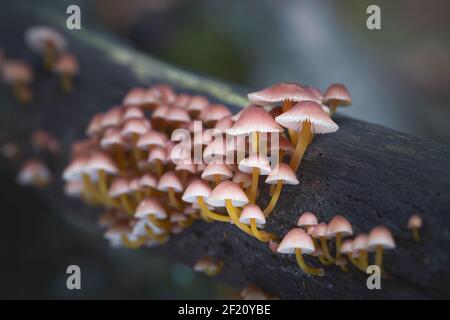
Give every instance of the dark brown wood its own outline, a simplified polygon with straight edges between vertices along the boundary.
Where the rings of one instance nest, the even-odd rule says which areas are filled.
[[[158,250],[178,261],[191,265],[200,257],[206,254],[223,259],[226,265],[219,279],[237,286],[253,283],[283,298],[450,298],[450,252],[450,146],[409,136],[374,125],[337,115],[336,120],[340,127],[338,133],[315,137],[298,172],[300,185],[283,189],[282,197],[269,220],[267,229],[281,237],[294,225],[299,214],[307,210],[316,212],[321,220],[328,221],[336,214],[344,215],[352,222],[357,232],[367,232],[378,224],[391,228],[399,248],[386,254],[385,265],[389,275],[382,280],[382,290],[367,290],[366,275],[356,271],[345,273],[333,267],[327,267],[325,278],[307,277],[296,265],[294,258],[272,254],[266,245],[248,237],[229,224],[197,222],[188,230],[176,236],[159,249],[141,249],[146,250]],[[156,82],[169,82],[180,91],[194,92],[208,95],[211,100],[224,102],[235,112],[245,101],[241,90],[213,80],[190,74],[159,62],[138,52],[92,28],[67,33],[71,50],[80,58],[81,74],[76,83],[76,90],[67,96],[59,90],[56,78],[40,70],[38,58],[28,52],[22,41],[23,33],[28,26],[39,23],[61,26],[64,14],[49,10],[30,11],[20,7],[14,14],[0,13],[0,37],[2,46],[9,54],[28,59],[36,66],[35,99],[31,105],[21,106],[13,101],[9,92],[3,85],[0,90],[0,144],[15,140],[27,151],[30,132],[43,128],[55,134],[63,142],[64,150],[60,157],[49,160],[56,179],[49,188],[38,192],[40,196],[83,229],[98,232],[94,220],[99,211],[87,208],[77,201],[66,198],[62,192],[61,172],[66,164],[70,144],[84,136],[84,129],[92,115],[118,103],[129,88],[138,85],[149,85]],[[424,220],[421,243],[415,243],[406,227],[409,216],[416,212],[421,213]],[[265,186],[260,201],[263,206],[268,198]],[[3,161],[4,165],[17,169],[19,164]]]

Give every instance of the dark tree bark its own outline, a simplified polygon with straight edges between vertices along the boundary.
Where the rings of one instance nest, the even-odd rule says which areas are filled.
[[[337,133],[316,137],[307,152],[298,172],[299,186],[284,188],[279,203],[268,221],[267,229],[281,237],[294,225],[300,213],[307,210],[316,212],[322,221],[328,221],[336,214],[344,215],[353,223],[356,232],[366,232],[378,225],[385,225],[392,231],[398,246],[396,250],[386,253],[385,264],[388,276],[382,280],[382,290],[368,290],[366,286],[367,275],[354,271],[345,274],[335,267],[327,267],[325,278],[308,277],[297,267],[294,257],[274,255],[267,246],[247,236],[231,225],[220,223],[209,224],[199,221],[158,249],[140,249],[156,250],[178,261],[191,265],[200,257],[207,254],[224,260],[226,266],[217,278],[237,286],[253,283],[282,298],[450,298],[450,265],[449,261],[450,241],[450,146],[412,137],[384,128],[338,115],[335,120],[341,128]],[[92,115],[120,102],[124,94],[133,86],[164,82],[172,84],[179,91],[205,94],[213,101],[223,102],[236,112],[245,102],[242,89],[182,71],[157,61],[134,50],[94,28],[84,25],[83,30],[67,32],[70,48],[79,58],[82,72],[76,82],[76,90],[67,96],[59,90],[56,78],[36,68],[35,98],[32,104],[25,106],[18,105],[3,85],[0,95],[0,122],[1,130],[0,143],[17,140],[24,149],[28,148],[29,135],[33,130],[42,128],[54,133],[63,142],[64,150],[58,158],[49,160],[56,179],[49,188],[37,191],[48,203],[85,229],[99,232],[95,225],[95,218],[99,211],[92,209],[86,210],[82,204],[63,195],[61,173],[67,161],[70,144],[83,137],[85,128]],[[0,40],[9,55],[25,58],[38,66],[38,58],[26,50],[22,40],[24,29],[33,24],[48,24],[63,27],[64,12],[27,7],[0,11]],[[409,215],[419,212],[424,220],[421,243],[415,243],[406,227]],[[268,198],[265,185],[259,202],[264,205]],[[3,163],[17,170],[18,163]]]

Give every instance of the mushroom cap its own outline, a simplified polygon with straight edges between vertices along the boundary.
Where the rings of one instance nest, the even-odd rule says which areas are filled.
[[[28,46],[34,51],[40,53],[44,51],[45,47],[49,44],[58,51],[64,51],[67,45],[65,39],[61,33],[50,27],[46,26],[34,26],[25,31],[25,40]]]
[[[272,143],[272,139],[268,139],[269,146],[270,147],[268,147],[272,154],[277,151],[281,150],[286,152],[286,154],[291,154],[294,152],[295,148],[290,141],[286,136],[280,134],[279,136],[278,134],[278,143],[275,142],[276,140]]]
[[[125,121],[123,125],[122,131],[122,135],[127,136],[134,134],[141,135],[142,135],[152,128],[148,120],[144,118],[133,118]]]
[[[102,118],[101,120],[101,124],[102,128],[106,128],[111,126],[114,127],[119,127],[122,123],[123,119],[124,109],[123,108],[119,106],[115,106],[104,113]]]
[[[168,171],[161,176],[158,183],[157,188],[159,191],[163,191],[165,192],[169,190],[169,188],[172,188],[175,192],[179,192],[183,191],[183,187],[181,182],[177,175],[176,175],[174,171]]]
[[[177,107],[186,109],[191,99],[191,95],[185,93],[181,93],[177,95],[174,102],[173,103],[174,106]]]
[[[112,127],[111,127],[107,129],[106,129],[100,141],[100,144],[101,148],[106,149],[110,148],[112,146],[116,145],[127,146],[127,142],[126,141],[122,135],[120,129]]]
[[[326,231],[327,231],[327,224],[325,223],[320,223],[316,225],[315,225],[311,235],[313,238],[318,239],[322,237],[327,238],[328,238]]]
[[[239,185],[241,183],[243,183],[243,187],[246,188],[252,185],[252,176],[249,174],[239,171],[237,171],[234,175],[232,182],[233,182]]]
[[[209,185],[206,181],[199,179],[197,179],[190,183],[186,189],[182,197],[182,201],[189,203],[197,203],[197,197],[203,197],[205,201],[210,195],[212,190],[211,189]]]
[[[312,254],[315,250],[314,244],[311,237],[301,228],[294,228],[289,231],[284,237],[278,247],[277,252],[284,254],[291,254],[295,253],[295,249],[301,249],[303,254]]]
[[[89,160],[86,164],[84,170],[90,174],[94,174],[98,171],[102,170],[109,174],[118,174],[119,170],[114,161],[107,153],[100,151],[96,151],[90,156]]]
[[[191,98],[186,108],[188,111],[192,112],[197,111],[201,111],[206,108],[209,104],[209,102],[207,98],[203,96],[199,95],[196,95]]]
[[[18,183],[25,186],[34,184],[38,181],[44,184],[46,184],[50,181],[51,177],[50,171],[46,165],[41,161],[37,159],[30,159],[25,162],[22,166],[17,177]]]
[[[423,222],[421,216],[418,214],[414,214],[409,218],[408,223],[408,227],[409,229],[413,229],[417,228],[418,229],[422,227]]]
[[[204,257],[203,257],[196,262],[193,268],[195,271],[199,272],[203,272],[210,269],[215,267],[215,263],[214,262],[210,257],[206,256]]]
[[[177,164],[175,168],[175,171],[186,171],[192,174],[196,174],[197,172],[196,165],[193,163],[186,163],[180,162],[182,163]]]
[[[260,105],[267,107],[273,107],[287,100],[292,101],[296,101],[310,100],[315,98],[310,92],[300,85],[296,83],[288,82],[282,82],[267,88],[260,91],[254,92],[248,94],[248,98],[251,102],[255,104]]]
[[[334,217],[333,217],[331,221],[328,223],[327,232],[327,237],[335,237],[338,232],[341,236],[345,237],[353,235],[353,231],[351,223],[345,218],[342,216],[338,215]]]
[[[375,250],[377,246],[381,246],[385,249],[395,249],[396,245],[393,237],[391,233],[386,227],[382,226],[378,226],[378,227],[373,228],[369,234],[368,239],[367,245],[369,250]]]
[[[168,161],[166,151],[167,150],[161,147],[155,147],[151,149],[148,156],[148,161],[151,165],[152,164],[156,163],[157,160],[162,161],[160,162],[165,163]]]
[[[140,178],[141,177],[133,177],[129,182],[129,187],[132,192],[136,192],[141,190],[141,187],[139,182]]]
[[[225,105],[221,104],[212,104],[210,105],[209,105],[207,110],[202,120],[205,122],[214,122],[219,120],[225,117],[231,116],[232,114],[231,112]]]
[[[294,130],[299,131],[303,128],[303,123],[307,121],[311,123],[311,131],[316,134],[330,133],[339,130],[338,126],[321,107],[320,105],[312,101],[303,101],[294,105],[291,109],[277,117],[275,119],[281,126]]]
[[[137,106],[142,104],[144,95],[146,91],[144,88],[138,87],[137,88],[133,88],[129,90],[123,99],[122,104],[126,106],[130,106],[133,105]]]
[[[207,200],[208,204],[214,207],[226,207],[226,200],[231,200],[232,205],[236,207],[240,207],[244,206],[249,202],[248,198],[243,190],[236,184],[230,181],[223,181],[217,186],[213,189],[210,195]]]
[[[70,197],[77,197],[81,195],[84,189],[84,185],[82,181],[80,180],[75,180],[71,181],[67,181],[65,184],[64,189],[64,194]]]
[[[352,99],[350,94],[348,90],[345,85],[337,83],[333,84],[331,84],[326,91],[323,99],[323,103],[327,105],[329,105],[332,103],[337,103],[342,106],[348,106],[352,103]]]
[[[130,181],[127,178],[118,176],[113,179],[111,185],[109,189],[109,196],[113,197],[113,198],[117,197],[121,195],[130,193],[131,191],[129,184]]]
[[[223,131],[224,133],[233,126],[234,122],[231,118],[230,116],[226,117],[225,117],[217,121],[217,122],[214,127],[215,129]]]
[[[152,119],[166,119],[167,115],[169,112],[170,108],[169,106],[165,104],[161,104],[154,110],[151,116]]]
[[[255,219],[256,223],[258,226],[262,226],[266,224],[266,220],[264,215],[262,211],[258,205],[254,204],[249,204],[244,207],[240,216],[239,219],[240,222],[246,224],[246,225],[250,225],[251,221],[251,219]]]
[[[269,160],[265,157],[258,154],[253,153],[248,157],[240,161],[238,166],[239,170],[245,173],[252,173],[252,169],[254,168],[258,168],[260,172],[258,173],[261,175],[267,175],[271,173],[272,169],[270,165]]]
[[[280,132],[284,131],[282,127],[276,123],[268,111],[261,107],[254,106],[250,106],[245,108],[243,112],[238,119],[231,128],[227,130],[227,134],[234,135],[238,135],[249,134],[253,132],[262,132],[267,133]]]
[[[168,140],[165,134],[161,132],[154,130],[151,129],[142,135],[141,135],[137,143],[137,146],[141,149],[145,150],[149,150],[150,147],[155,146],[162,147],[163,149],[166,145]]]
[[[138,218],[144,218],[150,215],[154,215],[157,219],[166,219],[167,217],[167,213],[164,208],[159,202],[156,198],[151,197],[147,198],[146,198],[140,202],[136,209],[135,213],[135,217]]]
[[[102,122],[105,114],[103,113],[96,113],[91,119],[87,127],[86,132],[87,135],[92,137],[102,132],[103,128]]]
[[[63,53],[58,59],[54,65],[54,69],[55,73],[60,74],[68,74],[73,75],[78,74],[79,70],[79,64],[77,59],[73,54],[69,53]]]
[[[298,218],[297,225],[299,227],[305,227],[314,226],[318,224],[317,216],[313,213],[308,211],[306,211]]]
[[[141,108],[137,106],[133,105],[130,105],[126,107],[124,112],[123,114],[122,121],[124,121],[135,118],[144,118],[145,116],[145,115]]]
[[[359,252],[364,250],[364,251],[368,250],[368,235],[363,233],[356,236],[356,237],[353,241],[353,253],[355,254],[359,254]]]
[[[166,120],[167,121],[181,123],[189,123],[191,120],[187,110],[185,108],[177,107],[173,107],[171,108],[170,108],[165,118]]]
[[[230,179],[233,177],[233,173],[231,169],[226,165],[221,163],[211,163],[207,165],[207,166],[204,170],[201,175],[201,178],[208,181],[215,181],[216,176],[218,176],[221,181]]]
[[[173,89],[168,85],[164,84],[160,84],[153,87],[158,93],[159,91],[159,100],[160,102],[172,104],[176,99],[176,95]]]
[[[65,169],[62,176],[65,181],[72,181],[81,180],[83,174],[85,169],[85,167],[89,159],[89,155],[79,155],[72,159],[68,166]]]
[[[3,63],[1,68],[2,78],[6,84],[14,84],[15,82],[19,82],[28,83],[32,82],[34,78],[32,69],[24,62],[17,60],[8,60]]]
[[[270,172],[265,181],[268,184],[275,184],[279,181],[283,181],[283,184],[291,185],[295,185],[299,184],[299,182],[294,171],[290,168],[290,166],[284,163],[280,163]]]
[[[149,173],[145,173],[147,174],[142,175],[140,179],[139,180],[139,185],[143,188],[147,187],[156,189],[157,185],[157,178],[151,174]]]
[[[348,240],[344,240],[341,246],[341,253],[346,254],[352,253],[353,251],[353,240],[349,239]]]
[[[231,116],[231,120],[235,121],[236,122],[240,117],[245,110],[245,108],[242,109],[238,112],[235,114]],[[251,106],[254,104],[252,104],[248,105]],[[257,105],[253,105],[255,106],[257,106]]]

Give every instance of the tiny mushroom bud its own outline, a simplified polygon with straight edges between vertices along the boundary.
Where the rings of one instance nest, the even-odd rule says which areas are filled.
[[[422,227],[423,222],[421,216],[418,214],[414,214],[409,218],[408,223],[408,229],[410,229],[412,231],[413,237],[417,242],[420,240],[419,231]]]
[[[298,266],[302,269],[305,273],[317,276],[324,276],[325,274],[323,269],[319,268],[314,268],[307,265],[303,258],[303,254],[312,255],[315,251],[315,247],[313,242],[310,236],[302,229],[298,228],[294,228],[287,233],[281,242],[277,250],[279,253],[286,254],[291,254],[295,253]]]
[[[395,249],[396,245],[392,235],[390,231],[386,227],[382,226],[378,226],[371,230],[369,234],[368,240],[367,242],[368,250],[372,251],[375,250],[375,264],[381,268],[382,268],[383,257],[383,253],[386,249],[390,250]]]
[[[3,63],[1,68],[2,76],[3,81],[8,84],[12,86],[13,93],[15,97],[19,102],[23,103],[27,103],[31,101],[33,95],[31,90],[30,85],[34,78],[33,73],[30,67],[25,63],[21,61],[17,60],[8,60]]]
[[[269,234],[261,232],[258,228],[262,228],[266,224],[266,220],[264,215],[261,209],[257,205],[253,204],[247,204],[244,208],[239,218],[240,222],[246,225],[251,225],[251,230],[254,236],[259,240],[263,242],[267,242],[272,238]]]
[[[43,187],[49,184],[51,178],[51,174],[47,166],[41,161],[37,159],[32,159],[25,162],[22,166],[17,177],[17,182],[22,185],[26,186],[33,185],[31,186]]]

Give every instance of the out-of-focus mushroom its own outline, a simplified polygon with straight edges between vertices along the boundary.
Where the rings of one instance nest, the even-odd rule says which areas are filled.
[[[189,113],[193,119],[197,119],[201,111],[205,109],[209,104],[209,102],[207,98],[203,96],[197,95],[198,96],[193,96],[189,102],[186,108]]]
[[[347,106],[351,105],[352,101],[351,95],[348,90],[343,84],[336,83],[330,85],[325,93],[323,100],[323,103],[329,107],[331,115],[335,113],[338,106]]]
[[[423,221],[422,222],[422,217],[418,214],[414,214],[409,218],[408,223],[408,230],[409,228],[412,232],[413,237],[415,241],[419,242],[420,241],[420,237],[419,232],[422,227]]]
[[[258,230],[258,228],[262,228],[266,223],[265,217],[261,209],[257,205],[253,204],[249,204],[244,207],[239,218],[240,222],[247,225],[250,225],[252,233],[256,238],[262,242],[266,242],[275,237],[271,235],[262,231]]]
[[[169,197],[170,204],[176,209],[180,210],[182,209],[182,205],[176,197],[176,193],[179,193],[183,191],[183,187],[181,181],[177,176],[174,171],[169,171],[164,173],[159,180],[157,187],[159,191],[167,192]]]
[[[204,170],[201,175],[201,178],[207,181],[214,181],[216,187],[221,181],[232,179],[231,178],[233,177],[233,173],[229,167],[227,165],[219,163],[211,163],[207,165],[207,166]]]
[[[194,270],[198,272],[202,272],[209,276],[214,276],[218,274],[221,270],[223,266],[223,262],[221,261],[216,261],[211,258],[207,256],[205,256],[198,260],[195,264],[193,268]]]
[[[25,40],[28,46],[34,51],[38,53],[43,55],[44,65],[46,69],[50,71],[53,67],[59,53],[65,50],[67,45],[65,39],[61,33],[50,27],[46,26],[34,26],[25,31]]]
[[[119,199],[121,208],[129,215],[134,215],[134,208],[128,196],[130,195],[131,191],[129,184],[129,180],[124,177],[118,176],[113,179],[109,188],[108,194],[111,198],[115,199]]]
[[[320,245],[325,257],[329,262],[333,262],[335,261],[328,248],[327,239],[328,238],[327,233],[327,224],[325,223],[320,223],[313,227],[314,228],[311,235],[313,239],[319,240]]]
[[[334,217],[329,223],[327,227],[326,235],[328,239],[329,238],[336,237],[336,261],[340,255],[340,250],[343,238],[348,237],[353,235],[353,230],[352,226],[348,220],[342,216],[338,215]]]
[[[74,55],[70,53],[63,53],[58,59],[55,64],[54,68],[54,72],[61,76],[61,87],[64,92],[68,93],[73,90],[73,79],[79,72],[79,66],[78,61]]]
[[[32,186],[43,187],[48,185],[51,180],[52,175],[50,171],[46,165],[41,161],[37,159],[31,159],[24,162],[18,174],[17,178],[17,182],[22,185],[27,186]]]
[[[111,178],[119,173],[119,170],[116,165],[113,159],[106,153],[101,151],[97,151],[92,154],[90,158],[86,164],[84,169],[91,177],[93,176],[98,177],[98,188],[103,198],[102,200],[107,204],[111,204],[113,202],[109,197],[108,185]]]
[[[368,238],[367,234],[362,233],[364,234],[361,234],[357,235],[353,241],[353,252],[352,254],[354,258],[357,258],[357,262],[360,268],[365,273],[369,264],[368,261]]]
[[[2,78],[4,82],[12,86],[13,93],[15,97],[19,102],[24,103],[28,103],[32,100],[33,94],[30,85],[34,78],[33,73],[30,67],[25,63],[21,61],[17,60],[8,60],[2,64]]]
[[[374,227],[369,234],[368,239],[367,245],[369,251],[375,251],[375,264],[381,268],[383,263],[383,253],[385,249],[390,250],[395,249],[396,245],[393,237],[390,231],[386,227],[382,226]]]
[[[56,154],[60,152],[61,147],[60,143],[57,138],[50,133],[44,130],[37,130],[32,133],[31,140],[34,147],[40,150],[44,150],[49,152],[53,154]]]
[[[166,211],[156,198],[150,197],[151,198],[146,198],[139,203],[136,209],[134,216],[139,219],[147,219],[152,225],[165,230],[169,230],[170,226],[168,219],[168,215]]]
[[[298,228],[294,228],[287,233],[284,237],[279,246],[277,250],[279,253],[286,254],[291,254],[295,253],[296,257],[297,263],[302,270],[306,273],[312,275],[319,276],[323,276],[326,274],[322,268],[317,268],[311,267],[307,265],[303,258],[303,254],[313,254],[315,251],[315,247],[313,242],[310,236],[302,229]]]
[[[225,117],[232,116],[231,112],[225,105],[221,104],[212,104],[208,106],[207,111],[202,120],[204,121],[205,126],[209,127],[213,127],[214,126],[216,122]]]

